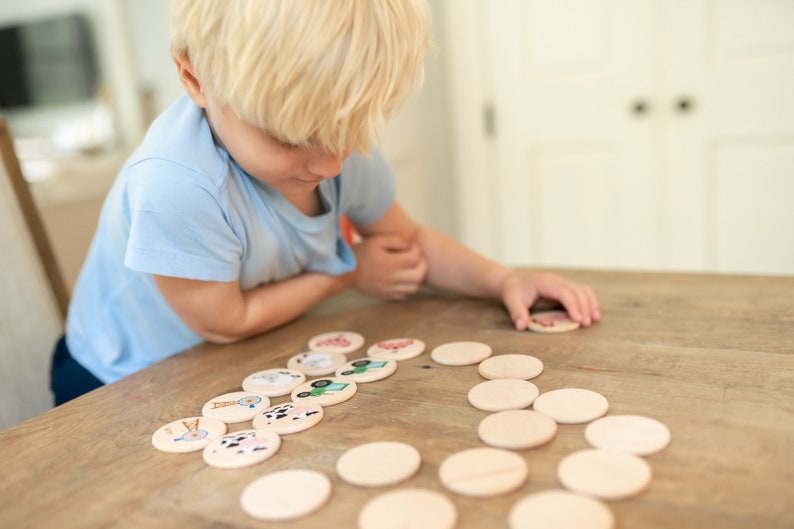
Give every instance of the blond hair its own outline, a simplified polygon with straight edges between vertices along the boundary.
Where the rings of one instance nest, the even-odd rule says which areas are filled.
[[[276,134],[281,140],[297,145],[314,147],[337,154],[353,150],[365,151],[371,147],[381,126],[418,88],[424,79],[423,54],[430,47],[430,10],[425,0],[171,0],[171,53],[188,57],[205,94],[215,103],[227,106],[242,119]]]

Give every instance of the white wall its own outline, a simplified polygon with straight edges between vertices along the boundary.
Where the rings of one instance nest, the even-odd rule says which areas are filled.
[[[184,91],[178,80],[175,67],[170,57],[169,48],[168,2],[164,0],[120,0],[123,5],[123,10],[130,37],[136,81],[139,90],[152,92],[153,111],[158,112],[166,107]]]
[[[417,220],[452,236],[458,235],[455,223],[456,196],[452,171],[452,144],[449,132],[449,115],[445,65],[444,28],[438,0],[430,0],[430,4],[434,14],[433,37],[438,49],[436,53],[425,55],[425,82],[421,93],[402,110],[387,126],[381,141],[385,155],[395,169],[398,185],[398,199],[405,209]]]

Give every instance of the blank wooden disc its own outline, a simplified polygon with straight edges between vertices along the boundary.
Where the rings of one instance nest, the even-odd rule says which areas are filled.
[[[418,451],[413,447],[404,443],[396,442],[372,442],[355,447],[347,451],[337,460],[336,469],[339,476],[345,481],[354,485],[368,487],[378,487],[392,485],[407,480],[418,471],[421,464],[421,457]]]
[[[579,424],[588,422],[603,416],[608,410],[608,400],[598,393],[589,390],[576,388],[564,388],[543,393],[533,401],[533,409],[550,417],[561,424]]]
[[[540,392],[533,383],[524,380],[514,379],[493,379],[476,385],[468,392],[468,399],[473,407],[487,411],[498,411],[522,409],[531,405]]]
[[[330,498],[332,487],[330,480],[322,473],[311,470],[297,469],[275,472],[264,476],[249,484],[244,490],[241,496],[240,503],[244,512],[257,519],[269,521],[284,521],[296,519],[308,515],[322,507]]]
[[[484,360],[479,364],[478,371],[483,378],[490,379],[510,378],[528,380],[538,376],[542,372],[544,367],[542,362],[538,359],[532,356],[523,354],[502,354],[504,355],[493,356]]]
[[[453,454],[444,460],[439,469],[439,479],[446,488],[461,495],[475,497],[489,497],[512,492],[525,483],[528,475],[528,471],[525,459],[513,452],[496,448],[481,447],[469,449]]]
[[[504,411],[489,415],[480,422],[478,428],[478,435],[483,442],[494,447],[518,450],[536,447],[549,442],[556,436],[557,424],[553,419],[534,411],[524,409]]]
[[[510,511],[508,520],[510,529],[612,529],[615,524],[615,518],[610,508],[604,503],[594,498],[562,490],[547,490],[528,495],[517,502]]]
[[[608,500],[615,500],[633,497],[643,493],[651,483],[652,475],[651,469],[647,462],[638,456],[619,452],[596,449],[585,449],[573,453],[565,457],[558,466],[558,477],[563,485],[571,491],[593,496]]]
[[[476,364],[491,356],[492,350],[490,346],[479,342],[464,341],[448,343],[438,346],[431,351],[431,358],[439,364],[451,366],[459,366]]]
[[[369,501],[360,512],[358,520],[359,529],[453,529],[457,522],[457,512],[455,506],[446,496],[433,490],[416,488],[405,488],[391,491],[380,495]]]
[[[589,424],[585,430],[585,437],[588,443],[596,448],[614,450],[643,456],[656,453],[666,448],[672,438],[669,429],[663,424],[651,418],[635,415],[612,415],[597,420]]]

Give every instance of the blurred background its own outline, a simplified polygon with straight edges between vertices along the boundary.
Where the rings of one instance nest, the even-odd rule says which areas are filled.
[[[425,89],[384,130],[380,142],[398,177],[398,198],[413,216],[491,257],[519,266],[779,274],[794,273],[794,0],[431,0],[438,52],[427,57]],[[0,118],[8,120],[23,165],[68,284],[71,288],[92,236],[101,203],[121,164],[143,135],[150,120],[182,93],[168,52],[167,0],[3,0],[0,4]]]

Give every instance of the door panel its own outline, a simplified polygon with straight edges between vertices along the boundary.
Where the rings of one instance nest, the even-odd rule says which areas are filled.
[[[658,178],[653,162],[654,152],[648,148],[657,132],[651,118],[655,97],[651,90],[655,73],[647,58],[651,50],[639,38],[636,20],[652,16],[648,1],[536,0],[516,3],[511,11],[498,1],[490,14],[495,23],[492,56],[497,106],[498,132],[494,148],[500,177],[497,191],[501,232],[499,257],[512,264],[631,268],[651,266],[659,260]]]
[[[687,38],[665,38],[665,72],[664,94],[669,111],[664,120],[663,159],[666,163],[667,266],[678,269],[715,270],[729,272],[794,273],[794,264],[779,244],[779,239],[794,241],[794,224],[789,216],[781,215],[783,197],[794,197],[794,180],[785,147],[794,136],[794,41],[790,29],[794,24],[794,3],[786,0],[720,0],[704,1],[677,0],[663,2],[664,35],[681,34]],[[773,225],[780,237],[758,237]],[[685,99],[691,103],[689,109],[681,109],[680,102]],[[747,163],[756,163],[751,171]]]
[[[794,3],[789,0],[716,0],[713,7],[714,11],[713,19],[715,52],[718,57],[739,56],[743,54],[776,53],[791,51],[794,46],[794,32],[791,24],[794,19]]]
[[[464,62],[454,50],[456,68],[473,68],[481,100],[494,109],[495,134],[469,135],[458,151],[481,152],[479,180],[460,179],[471,217],[486,220],[488,234],[469,230],[468,245],[488,239],[491,255],[509,264],[522,265],[794,273],[789,241],[794,241],[794,221],[789,203],[794,195],[791,152],[794,130],[794,1],[782,0],[466,0],[473,13],[465,16],[476,39],[477,61]],[[451,27],[455,23],[457,0],[448,0]],[[467,86],[455,85],[452,90],[472,94]],[[758,237],[761,232],[777,236]]]

